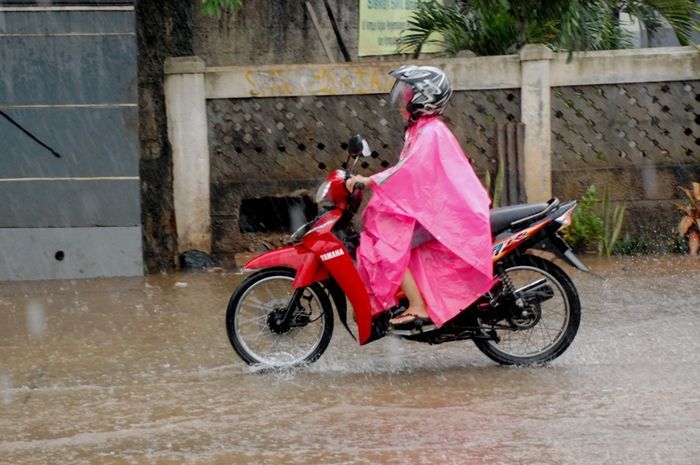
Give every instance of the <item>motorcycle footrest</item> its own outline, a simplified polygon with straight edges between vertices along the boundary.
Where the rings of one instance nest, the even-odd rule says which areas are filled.
[[[405,336],[414,336],[433,331],[433,330],[437,329],[436,325],[430,324],[431,325],[426,325],[420,328],[406,329],[397,329],[389,328],[387,331],[387,335],[391,335],[404,337]]]

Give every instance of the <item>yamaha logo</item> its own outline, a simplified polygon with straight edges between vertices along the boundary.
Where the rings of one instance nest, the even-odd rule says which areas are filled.
[[[344,255],[345,253],[343,249],[338,249],[322,254],[320,257],[322,261],[326,261],[340,256]]]

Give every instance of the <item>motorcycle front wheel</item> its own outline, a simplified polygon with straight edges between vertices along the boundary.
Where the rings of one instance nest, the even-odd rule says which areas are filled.
[[[536,256],[524,255],[515,258],[505,265],[502,279],[510,280],[516,297],[521,299],[523,307],[513,307],[512,317],[491,322],[486,318],[478,318],[483,331],[492,338],[474,339],[476,346],[491,359],[503,365],[535,365],[550,361],[561,355],[573,341],[579,326],[581,313],[578,293],[570,278],[561,268],[549,261]]]
[[[226,326],[229,339],[235,351],[246,363],[271,368],[293,367],[310,363],[318,359],[330,344],[333,328],[333,315],[331,303],[320,284],[315,283],[305,288],[298,305],[286,322],[280,323],[281,318],[294,293],[292,286],[295,275],[294,269],[275,268],[259,271],[246,278],[236,290],[229,301],[226,316]]]

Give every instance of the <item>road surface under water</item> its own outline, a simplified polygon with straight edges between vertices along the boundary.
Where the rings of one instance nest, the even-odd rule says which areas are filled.
[[[0,284],[0,464],[179,464],[183,463],[222,464],[422,464],[700,464],[700,259],[675,256],[660,258],[586,259],[605,281],[567,268],[581,292],[583,315],[579,334],[567,353],[547,366],[534,368],[503,368],[488,360],[470,341],[431,346],[387,338],[359,348],[338,324],[330,348],[317,363],[302,370],[261,374],[243,364],[231,349],[223,326],[227,298],[242,277],[232,272],[160,275],[141,278]]]

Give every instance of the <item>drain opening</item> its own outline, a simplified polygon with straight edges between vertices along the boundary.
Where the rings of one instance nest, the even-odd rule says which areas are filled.
[[[267,197],[247,199],[243,199],[240,207],[239,230],[243,233],[269,233],[273,232],[284,233],[292,232],[316,215],[318,211],[316,204],[308,195],[300,197]]]

